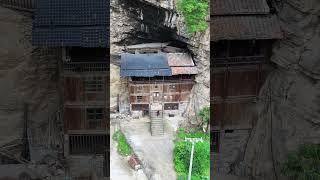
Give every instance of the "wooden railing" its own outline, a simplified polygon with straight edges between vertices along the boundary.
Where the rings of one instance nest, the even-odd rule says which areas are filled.
[[[261,63],[265,61],[266,57],[262,55],[257,55],[259,56],[247,56],[229,57],[217,58],[213,57],[213,64],[245,64],[257,63]]]
[[[35,1],[37,0],[0,0],[0,5],[2,5],[2,6],[14,9],[25,11],[32,11],[30,12],[34,11],[35,7]]]
[[[63,64],[63,68],[65,72],[103,72],[108,70],[108,66],[107,62],[66,62]]]

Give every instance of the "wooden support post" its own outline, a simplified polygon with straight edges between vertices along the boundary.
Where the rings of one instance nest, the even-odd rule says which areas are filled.
[[[29,126],[28,127],[29,121],[29,106],[26,102],[24,105],[24,126],[23,143],[23,148],[24,148],[22,156],[25,159],[30,160],[29,142],[28,134],[28,130]]]
[[[68,157],[70,152],[69,140],[69,136],[70,135],[66,134],[64,136],[64,156],[67,157]]]

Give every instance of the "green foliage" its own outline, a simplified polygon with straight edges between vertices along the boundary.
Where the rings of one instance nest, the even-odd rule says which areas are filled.
[[[184,141],[185,137],[190,138],[201,138],[205,141],[211,142],[210,141],[210,134],[208,133],[198,132],[200,131],[194,132],[189,132],[186,130],[182,128],[179,128],[177,134],[177,141]]]
[[[295,180],[319,180],[320,178],[320,145],[314,145],[310,144],[308,145],[304,145],[300,146],[296,152],[293,152],[289,154],[287,159],[282,168],[282,173],[287,176],[292,178]]]
[[[208,134],[200,132],[189,133],[183,130],[184,129],[179,129],[177,136],[177,139],[175,143],[174,152],[174,159],[175,169],[177,173],[180,177],[181,179],[186,176],[188,175],[188,174],[190,159],[192,144],[189,142],[185,142],[184,139],[186,137],[198,138],[202,137],[204,141],[195,144],[194,155],[193,159],[192,176],[193,174],[192,180],[197,180],[208,179],[209,175],[210,163],[210,138]]]
[[[112,137],[112,138],[114,141],[118,141],[119,137],[121,134],[121,132],[119,130],[115,132],[114,133]]]
[[[198,116],[202,119],[203,123],[209,123],[210,117],[210,109],[209,107],[205,107],[203,108],[199,111]]]
[[[112,135],[113,140],[118,142],[117,149],[118,153],[123,156],[127,156],[131,154],[132,154],[132,149],[128,143],[124,135],[120,131],[116,131],[113,135],[113,137]]]
[[[191,179],[192,180],[209,180],[210,179],[209,176],[193,176],[192,174]],[[177,180],[184,180],[188,179],[188,175],[180,175],[182,176],[178,176]]]
[[[208,0],[178,0],[177,5],[179,11],[183,14],[187,28],[189,33],[200,32],[202,32],[206,30],[208,26],[207,21],[206,23],[206,18],[209,14],[209,4]]]

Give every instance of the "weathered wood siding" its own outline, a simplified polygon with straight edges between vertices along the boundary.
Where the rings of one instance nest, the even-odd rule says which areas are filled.
[[[83,101],[84,99],[84,86],[83,79],[79,77],[64,77],[64,100],[66,101],[70,101],[74,102]]]
[[[214,109],[213,118],[214,120],[213,125],[219,127],[223,129],[248,129],[252,128],[257,118],[257,114],[256,103],[251,101],[245,101],[241,102],[228,102],[224,103],[214,104]]]
[[[84,129],[84,125],[83,124],[85,120],[85,113],[84,109],[76,108],[66,108],[64,112],[64,128],[66,133],[69,130],[80,130]]]
[[[63,84],[64,90],[64,101],[70,103],[76,104],[91,103],[91,102],[98,103],[96,102],[104,103],[109,95],[109,88],[105,88],[108,83],[107,78],[104,78],[103,91],[96,92],[92,91],[90,92],[86,92],[85,89],[84,77],[64,77],[64,86]]]
[[[256,98],[265,79],[267,75],[267,69],[259,65],[254,65],[250,66],[233,68],[222,68],[214,71],[212,78],[213,96],[213,118],[212,125],[217,129],[248,129],[252,128],[255,123],[257,119],[257,115]]]
[[[131,84],[129,85],[130,95],[130,103],[146,103],[148,104],[153,101],[166,102],[185,102],[189,100],[189,96],[193,86],[193,82],[183,82],[179,83],[160,83],[156,84],[152,83],[148,84]],[[154,92],[158,92],[159,93],[159,97],[154,97]],[[143,97],[139,100],[138,101],[138,96],[139,96]]]
[[[69,107],[64,109],[64,129],[66,133],[69,130],[94,130],[89,128],[89,124],[87,118],[86,109],[84,108],[73,108]],[[106,129],[108,125],[107,118],[109,115],[106,108],[104,108],[103,111],[103,118],[99,127],[95,129]]]

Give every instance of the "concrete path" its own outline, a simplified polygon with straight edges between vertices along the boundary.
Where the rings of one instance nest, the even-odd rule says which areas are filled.
[[[110,145],[110,179],[113,180],[147,180],[146,176],[145,175],[142,170],[136,171],[133,170],[129,165],[126,157],[122,157],[118,154],[117,149],[117,144],[116,142],[112,140],[112,136],[116,129],[115,125],[111,125],[110,129],[111,133],[110,140],[111,144]]]
[[[147,175],[148,179],[157,180],[176,180],[176,174],[174,169],[173,160],[173,149],[174,145],[172,132],[165,132],[165,136],[151,136],[150,129],[150,122],[146,119],[138,119],[140,120],[122,121],[120,127],[134,151],[141,161],[142,161],[144,173]]]

